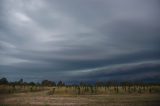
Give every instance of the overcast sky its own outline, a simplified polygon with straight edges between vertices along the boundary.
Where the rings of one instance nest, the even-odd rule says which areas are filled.
[[[0,0],[0,77],[6,77],[10,80],[17,80],[21,78],[27,81],[41,81],[42,79],[57,80],[63,80],[67,81],[72,80],[108,80],[115,79],[130,80],[139,79],[160,80],[160,0]]]

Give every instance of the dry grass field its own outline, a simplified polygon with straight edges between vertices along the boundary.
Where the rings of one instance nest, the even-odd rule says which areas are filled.
[[[40,88],[33,88],[38,90],[36,91],[30,91],[31,89],[29,86],[28,90],[23,91],[14,93],[5,93],[0,95],[0,106],[160,106],[160,97],[159,93],[150,93],[146,92],[140,93],[126,93],[122,92],[118,93],[106,93],[102,92],[106,89],[102,88],[98,88],[100,89],[98,92],[102,91],[100,92],[102,93],[93,94],[87,93],[89,94],[73,94],[74,90],[76,92],[78,92],[73,89],[75,88],[70,88],[62,87],[58,88],[50,87],[46,87],[40,90]],[[53,92],[54,89],[54,94]]]

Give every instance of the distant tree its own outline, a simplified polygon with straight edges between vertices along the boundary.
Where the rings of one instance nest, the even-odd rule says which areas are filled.
[[[60,80],[57,84],[57,86],[65,86],[65,83],[61,81]]]
[[[79,85],[83,87],[87,86],[88,84],[84,82],[80,82]]]
[[[23,84],[23,79],[22,78],[16,83],[20,84]]]
[[[33,86],[37,85],[33,82],[29,82],[29,85]]]
[[[5,78],[1,78],[0,80],[0,84],[8,84],[8,80]]]
[[[38,86],[42,85],[38,82],[35,84]]]
[[[56,83],[54,81],[44,80],[41,82],[41,85],[46,86],[56,86]]]
[[[96,81],[95,85],[98,86],[104,86],[104,82],[100,81]]]
[[[25,86],[29,84],[27,82],[23,82],[23,86],[24,84]]]

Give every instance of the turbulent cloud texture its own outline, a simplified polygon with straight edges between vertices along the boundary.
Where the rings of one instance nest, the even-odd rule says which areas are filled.
[[[58,80],[62,79],[67,81],[72,80],[101,80],[120,79],[125,80],[125,78],[132,80],[137,79],[157,80],[160,81],[159,77],[160,75],[160,47],[159,49],[160,41],[160,4],[159,0],[85,0],[1,0],[0,3],[0,77],[5,76],[11,80],[16,80],[20,78],[23,78],[28,81],[32,80],[35,81],[39,81],[43,79]]]

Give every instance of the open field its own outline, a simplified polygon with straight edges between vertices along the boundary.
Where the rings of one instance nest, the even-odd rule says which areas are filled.
[[[27,86],[28,88],[29,89],[24,91],[22,90],[21,92],[9,93],[5,93],[0,95],[0,106],[160,106],[160,97],[159,92],[157,93],[155,92],[151,93],[147,92],[135,93],[126,93],[124,92],[114,93],[109,92],[104,94],[105,88],[97,88],[100,89],[96,91],[100,92],[101,90],[101,93],[93,94],[89,93],[83,94],[77,94],[80,92],[75,91],[74,86],[73,88],[63,87],[54,87],[32,88],[31,90],[31,88]],[[31,91],[29,91],[34,89],[38,89],[37,90]],[[74,91],[77,93],[73,94],[73,92]],[[111,88],[109,89],[114,89],[112,88]],[[54,93],[53,91],[54,89]]]

